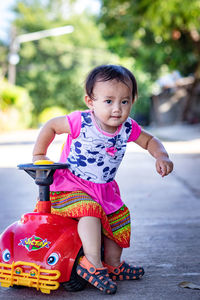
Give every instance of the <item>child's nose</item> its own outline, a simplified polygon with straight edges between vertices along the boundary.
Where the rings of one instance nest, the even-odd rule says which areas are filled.
[[[120,112],[121,111],[121,107],[120,103],[115,103],[113,110],[115,112]]]

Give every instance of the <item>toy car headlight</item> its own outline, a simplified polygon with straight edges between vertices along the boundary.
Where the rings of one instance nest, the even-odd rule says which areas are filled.
[[[3,251],[2,258],[4,262],[8,262],[10,259],[11,255],[9,250],[7,249]]]
[[[52,266],[56,264],[57,263],[59,259],[59,255],[57,253],[54,253],[50,254],[50,255],[47,259],[47,263]]]
[[[22,272],[23,274],[23,269],[21,267],[17,267],[15,270],[15,274],[20,275]]]

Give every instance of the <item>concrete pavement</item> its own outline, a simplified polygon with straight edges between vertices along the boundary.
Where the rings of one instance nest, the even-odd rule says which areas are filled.
[[[44,295],[33,289],[25,288],[20,290],[0,288],[0,299],[25,299],[29,298],[36,299],[95,299],[113,298],[120,299],[165,300],[169,299],[176,300],[200,299],[200,290],[185,289],[178,286],[180,282],[187,281],[200,284],[200,125],[184,126],[179,125],[166,128],[151,128],[149,129],[162,139],[175,165],[174,172],[166,178],[162,178],[155,172],[154,161],[146,152],[133,144],[128,147],[126,156],[120,168],[117,178],[120,186],[124,201],[130,209],[132,217],[132,230],[131,247],[124,250],[123,257],[127,262],[142,264],[146,272],[142,280],[130,282],[119,282],[117,295],[107,296],[103,295],[93,287],[87,287],[83,292],[71,293],[64,291],[62,287],[48,295]],[[28,131],[15,134],[0,135],[0,199],[1,203],[0,216],[0,231],[13,222],[24,212],[32,210],[37,190],[31,178],[23,172],[16,169],[16,164],[30,162],[33,143],[37,135],[36,131]],[[51,147],[49,155],[53,160],[57,159],[63,141],[60,136]]]

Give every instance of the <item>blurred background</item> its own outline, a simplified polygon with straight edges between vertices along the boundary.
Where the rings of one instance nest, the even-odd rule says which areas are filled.
[[[134,293],[141,299],[178,299],[182,300],[199,299],[199,292],[181,288],[177,285],[182,281],[200,282],[199,261],[200,233],[200,149],[200,0],[40,0],[0,0],[0,197],[0,232],[23,213],[34,209],[38,188],[29,176],[15,167],[20,163],[31,163],[33,147],[40,127],[50,118],[69,113],[74,110],[86,109],[84,102],[84,81],[90,69],[100,64],[120,64],[130,69],[135,75],[139,88],[139,96],[130,115],[140,124],[162,141],[174,163],[174,173],[163,179],[154,171],[154,159],[134,143],[129,143],[126,154],[117,177],[123,198],[131,211],[133,226],[132,247],[125,252],[128,262],[142,264],[147,272],[145,278],[134,286]],[[48,149],[48,158],[58,162],[63,143],[66,139],[65,135],[58,135]],[[16,299],[16,290],[0,288],[0,299]],[[132,299],[133,288],[130,282],[119,292],[123,300],[125,295]],[[41,299],[41,295],[33,291],[19,290],[21,299],[31,295],[32,299]],[[90,297],[87,288],[81,299],[94,299],[94,293]],[[63,299],[62,290],[55,295],[56,299]],[[79,299],[80,295],[73,295],[73,299]]]
[[[195,124],[200,122],[200,0],[190,0],[190,6],[187,0],[151,1],[101,0],[8,0],[0,2],[0,133],[18,129],[37,128],[50,118],[59,115],[65,114],[77,109],[84,109],[84,80],[90,69],[100,64],[121,64],[128,68],[135,74],[139,87],[139,97],[133,108],[132,115],[142,126],[165,126],[182,123]]]

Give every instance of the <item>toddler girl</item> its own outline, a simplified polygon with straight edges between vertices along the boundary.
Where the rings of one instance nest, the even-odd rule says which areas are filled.
[[[115,293],[117,288],[115,280],[140,279],[144,273],[143,267],[132,266],[121,260],[122,248],[129,247],[130,239],[130,215],[128,209],[121,199],[119,188],[114,178],[125,153],[127,142],[134,142],[149,152],[156,160],[156,170],[162,176],[168,175],[174,167],[165,149],[160,141],[142,129],[129,115],[133,104],[137,96],[137,85],[134,75],[127,69],[121,66],[111,65],[102,65],[92,70],[86,80],[86,89],[85,102],[89,110],[72,112],[71,114],[52,119],[45,124],[38,137],[33,152],[33,161],[47,159],[46,154],[49,145],[57,134],[68,133],[68,137],[61,154],[60,162],[69,164],[69,168],[64,170],[57,170],[54,175],[54,181],[50,189],[50,197],[52,208],[52,213],[78,219],[78,231],[83,247],[84,255],[77,267],[77,273],[86,280],[103,292],[110,294]],[[104,248],[104,258],[101,262],[101,246],[103,242]]]

